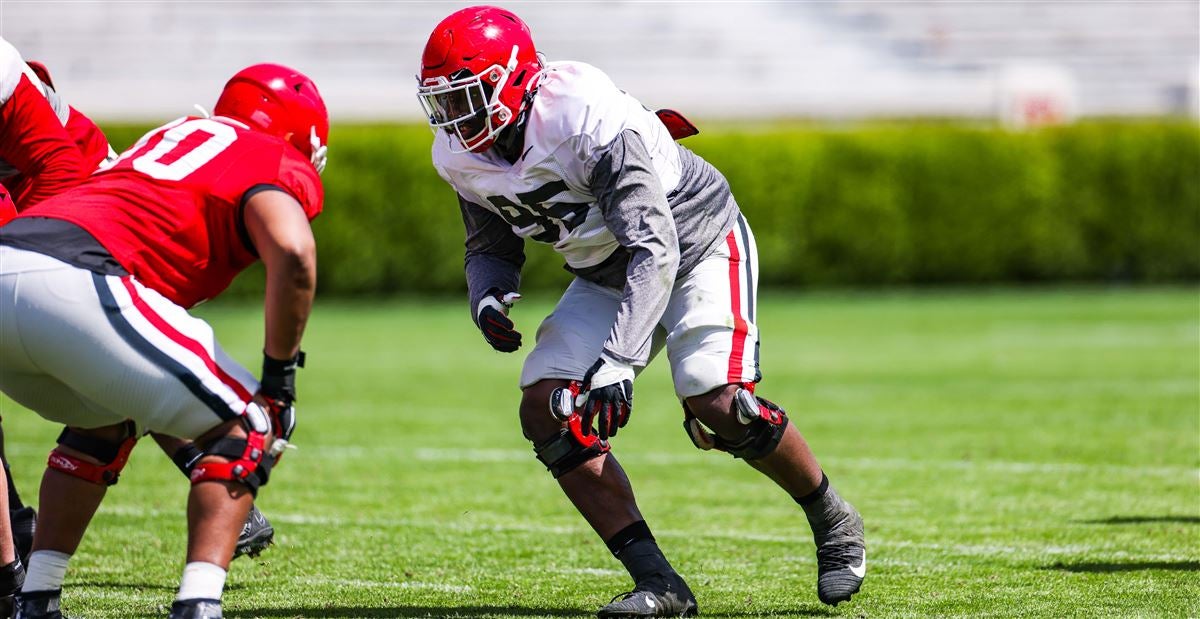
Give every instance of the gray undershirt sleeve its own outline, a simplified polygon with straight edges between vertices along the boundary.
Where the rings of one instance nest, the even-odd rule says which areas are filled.
[[[488,291],[494,289],[504,292],[516,292],[520,283],[520,272],[525,260],[524,242],[501,217],[484,208],[465,199],[460,195],[458,199],[466,232],[464,268],[467,282],[472,320],[476,320],[476,308]]]
[[[679,244],[675,223],[665,194],[654,168],[650,155],[638,133],[627,128],[602,153],[592,171],[590,186],[607,226],[621,246],[632,250],[622,301],[603,352],[615,360],[644,367],[648,362],[652,335],[666,308],[673,288],[680,261]]]

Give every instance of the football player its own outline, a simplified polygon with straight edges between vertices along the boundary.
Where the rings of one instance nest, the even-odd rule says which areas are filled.
[[[41,488],[39,520],[27,576],[17,600],[17,617],[60,618],[59,602],[67,565],[108,486],[116,482],[136,439],[148,430],[194,440],[202,454],[190,474],[187,559],[171,618],[221,617],[220,599],[238,531],[294,429],[295,372],[304,362],[299,347],[315,290],[315,246],[309,222],[322,210],[323,194],[319,173],[325,166],[328,115],[315,84],[304,75],[281,65],[263,64],[242,69],[225,86],[210,117],[184,117],[151,131],[110,165],[74,188],[24,210],[0,232],[0,391],[44,417],[66,425],[48,461]],[[264,359],[260,381],[224,354],[207,323],[190,315],[187,309],[222,292],[239,272],[260,258],[266,268]]]
[[[0,37],[0,159],[7,163],[0,167],[0,175],[5,175],[3,170],[22,170],[27,180],[21,188],[10,182],[6,185],[13,194],[13,201],[19,209],[26,208],[79,183],[86,174],[82,156],[51,105],[47,101],[42,83],[13,46]],[[13,215],[0,213],[0,223]]]
[[[114,160],[117,156],[99,127],[89,118],[70,105],[57,93],[48,70],[41,62],[27,61],[28,67],[36,78],[38,88],[54,110],[55,114],[80,152],[85,170],[90,173]],[[0,430],[0,458],[3,462],[8,485],[10,516],[19,556],[27,561],[35,526],[35,513],[33,508],[24,505],[13,482],[4,453],[3,434]],[[273,543],[275,529],[255,505],[243,524],[233,558],[245,555],[256,556]],[[154,440],[182,472],[186,478],[202,453],[191,442],[173,437],[152,433]],[[23,203],[22,197],[34,183],[35,178],[0,158],[0,179],[14,187],[13,197],[19,209],[29,205]],[[0,213],[0,226],[7,219]],[[16,215],[14,210],[9,218]]]
[[[7,186],[0,186],[0,224],[16,216],[17,210],[37,203],[80,182],[85,175],[82,157],[46,98],[41,83],[14,47],[0,36],[0,176],[7,169],[19,168],[28,172],[27,181],[18,183],[6,178]],[[14,528],[10,520],[10,509],[17,510],[19,532],[31,533],[33,521],[33,510],[23,510],[18,497],[14,503],[15,490],[5,461],[5,474],[0,482],[4,487],[0,493],[0,615],[8,616],[12,603],[11,596],[21,587],[24,577],[24,568],[14,538]],[[0,432],[0,459],[3,455],[2,436]],[[19,535],[26,543],[30,535]]]
[[[610,450],[609,441],[631,418],[635,375],[665,346],[676,393],[683,405],[686,431],[699,448],[721,450],[745,461],[782,487],[802,507],[816,542],[819,599],[835,606],[857,592],[865,575],[865,547],[862,518],[830,485],[801,434],[781,408],[758,395],[757,260],[754,237],[720,172],[675,141],[662,120],[617,86],[598,68],[579,62],[545,62],[535,49],[528,27],[513,12],[482,5],[456,11],[436,26],[422,54],[418,95],[435,133],[431,157],[439,175],[456,190],[466,230],[465,267],[472,317],[488,343],[499,352],[514,352],[524,341],[508,314],[518,294],[525,238],[554,245],[575,277],[552,313],[542,323],[520,375],[522,428],[536,455],[630,575],[635,587],[599,610],[599,617],[694,615],[698,610],[692,591],[663,555],[637,506],[628,478]]]

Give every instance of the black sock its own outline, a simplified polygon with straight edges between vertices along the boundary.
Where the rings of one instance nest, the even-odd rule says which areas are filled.
[[[609,548],[622,563],[636,584],[655,576],[666,576],[674,571],[659,548],[645,521],[638,521],[624,528],[606,542]]]
[[[653,543],[655,539],[650,531],[648,526],[644,520],[640,520],[629,525],[618,532],[608,540],[606,540],[606,544],[614,556],[618,556],[622,549],[635,542],[647,539]]]
[[[804,507],[812,504],[825,495],[829,487],[829,481],[826,475],[822,472],[822,478],[820,483],[816,489],[802,497],[793,497],[796,503]]]
[[[173,462],[185,476],[190,478],[191,472],[198,460],[205,454],[193,444],[190,443],[178,449],[172,457]]]
[[[13,480],[8,462],[5,460],[3,463],[4,472],[8,486],[8,494],[9,510],[13,511],[21,509],[25,507],[20,498]]]
[[[823,531],[842,519],[846,511],[847,506],[829,482],[828,478],[823,474],[822,481],[816,490],[804,496],[794,499],[802,508],[811,527],[814,532]]]

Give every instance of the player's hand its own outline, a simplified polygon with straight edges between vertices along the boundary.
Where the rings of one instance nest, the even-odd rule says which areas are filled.
[[[497,351],[509,353],[513,352],[520,348],[522,337],[520,333],[514,329],[514,323],[507,317],[508,311],[521,296],[515,292],[502,292],[496,291],[488,294],[480,301],[476,311],[477,323],[483,334],[486,341]]]
[[[270,455],[277,458],[288,446],[296,424],[296,417],[294,402],[296,396],[295,383],[296,370],[304,365],[305,355],[300,351],[294,358],[286,360],[277,360],[264,354],[263,368],[259,394],[266,405],[266,411],[270,419],[275,441],[269,448]]]
[[[595,431],[603,441],[617,433],[618,429],[625,426],[630,416],[633,404],[633,381],[635,377],[633,366],[614,360],[602,355],[588,370],[583,379],[583,392],[577,397],[584,398],[581,412],[582,432],[586,436]],[[596,422],[596,427],[593,431],[592,424]]]

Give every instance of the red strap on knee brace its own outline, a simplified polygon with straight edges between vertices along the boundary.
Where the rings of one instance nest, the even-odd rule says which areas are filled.
[[[593,448],[598,449],[600,453],[607,453],[610,449],[610,444],[606,441],[599,438],[598,434],[594,431],[586,435],[583,432],[582,419],[578,413],[573,413],[568,421],[567,426],[573,437],[579,444],[586,448]]]
[[[137,440],[137,436],[131,436],[123,441],[118,449],[116,457],[110,462],[106,464],[98,464],[92,463],[62,451],[57,447],[49,453],[47,464],[49,468],[94,484],[110,486],[116,484],[119,479],[119,474],[126,464],[129,456]]]
[[[236,481],[255,486],[247,479],[256,472],[266,453],[264,446],[266,435],[249,429],[242,454],[235,459],[227,462],[200,462],[193,468],[190,478],[193,485],[205,481]]]

